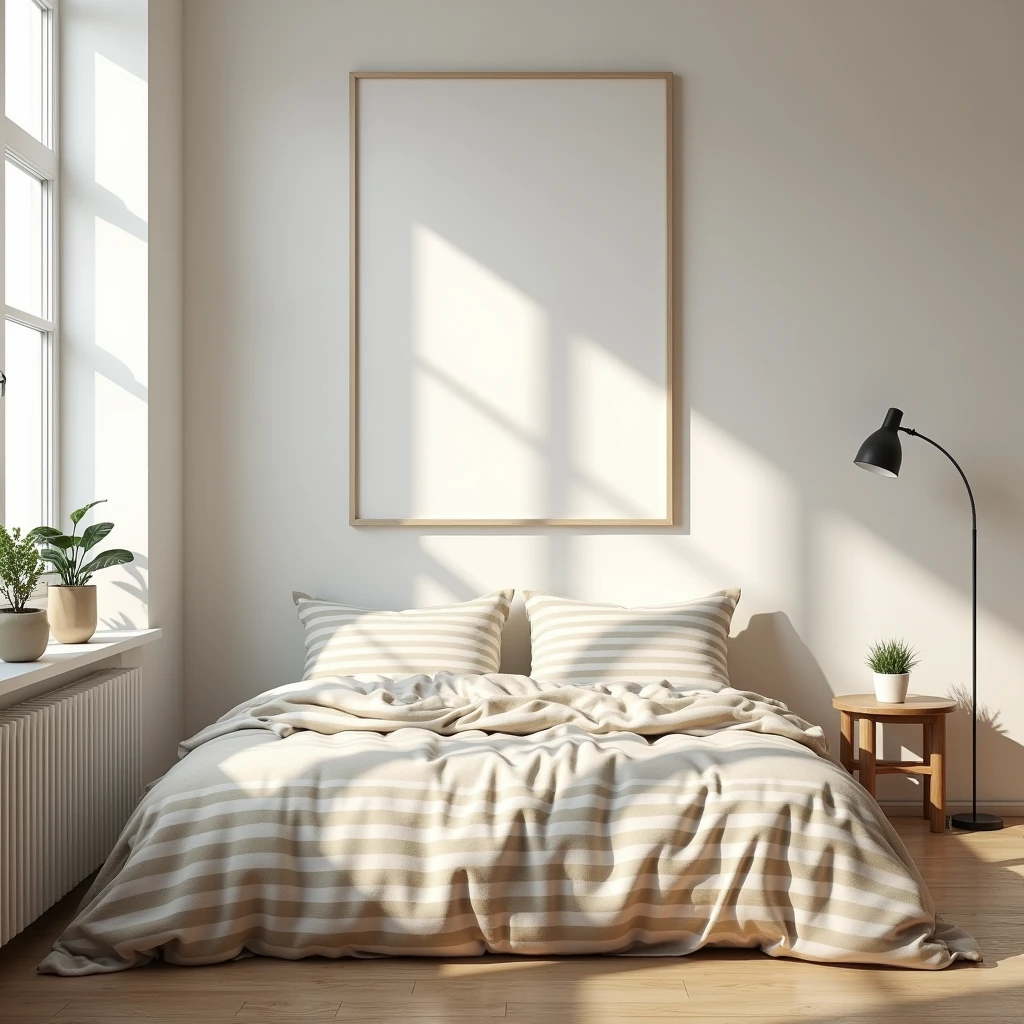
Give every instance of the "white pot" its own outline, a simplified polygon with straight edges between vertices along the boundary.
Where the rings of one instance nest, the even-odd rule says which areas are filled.
[[[49,634],[49,627],[45,610],[39,609],[26,609],[17,613],[10,609],[0,610],[0,660],[10,663],[23,663],[37,661],[46,650]]]
[[[901,704],[905,702],[909,684],[910,673],[892,674],[873,673],[875,697],[880,703]]]

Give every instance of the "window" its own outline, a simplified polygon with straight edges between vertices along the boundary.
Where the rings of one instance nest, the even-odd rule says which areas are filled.
[[[0,401],[0,522],[25,529],[55,520],[57,467],[55,455],[56,365],[57,356],[56,227],[58,176],[56,108],[56,32],[57,0],[0,0],[4,9],[4,246],[5,326],[0,367],[4,376],[4,397]]]

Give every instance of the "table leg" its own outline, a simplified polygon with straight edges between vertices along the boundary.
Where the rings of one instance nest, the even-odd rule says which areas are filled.
[[[924,766],[930,768],[932,745],[932,731],[934,724],[934,718],[928,718],[923,725],[923,743],[922,758]],[[922,786],[923,816],[926,820],[931,820],[931,779],[929,775],[920,776]]]
[[[931,774],[930,781],[931,809],[930,822],[931,831],[940,833],[945,831],[945,716],[940,714],[933,717],[930,757]]]
[[[840,710],[840,762],[847,771],[852,772],[853,756],[853,720],[849,712]]]
[[[870,795],[875,796],[875,723],[872,719],[864,717],[860,719],[859,777],[861,783]]]

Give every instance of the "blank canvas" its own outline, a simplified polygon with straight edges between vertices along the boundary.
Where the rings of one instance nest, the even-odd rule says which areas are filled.
[[[672,521],[671,156],[671,76],[608,77],[382,76],[353,76],[352,521],[361,524],[667,523]]]

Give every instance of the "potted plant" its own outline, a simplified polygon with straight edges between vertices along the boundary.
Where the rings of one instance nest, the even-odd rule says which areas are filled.
[[[110,549],[85,561],[86,554],[112,531],[114,524],[110,522],[95,523],[86,527],[81,535],[77,534],[78,525],[91,508],[105,500],[101,499],[76,510],[69,515],[73,526],[72,535],[66,535],[56,528],[43,526],[35,528],[29,535],[36,543],[44,545],[39,554],[60,577],[61,583],[48,587],[48,608],[50,627],[55,638],[62,643],[87,643],[94,633],[97,625],[96,587],[88,582],[98,570],[134,561],[132,553],[125,549]]]
[[[0,608],[0,660],[7,662],[29,662],[37,660],[45,651],[49,637],[47,617],[44,609],[25,608],[45,568],[31,535],[22,538],[20,529],[15,527],[11,533],[0,523],[0,593],[10,607]]]
[[[874,688],[876,699],[881,703],[901,704],[905,702],[909,684],[910,672],[920,661],[916,652],[903,639],[891,639],[872,644],[869,648],[867,663],[873,672]]]

